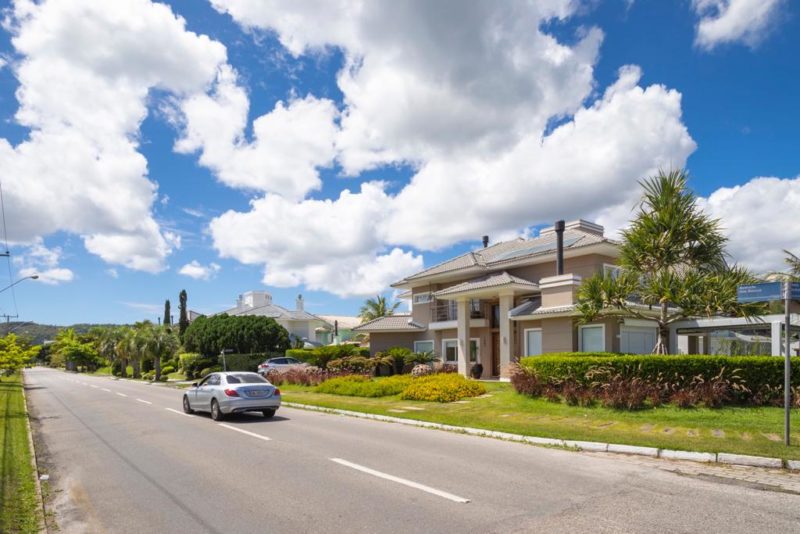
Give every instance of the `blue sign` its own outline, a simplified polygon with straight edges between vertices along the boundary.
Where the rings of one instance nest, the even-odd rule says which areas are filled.
[[[737,289],[737,301],[741,303],[747,303],[773,301],[780,300],[784,298],[782,282],[770,282],[747,285],[740,285]],[[800,296],[800,284],[798,284],[798,293]]]
[[[789,287],[790,285],[790,296],[789,298],[793,300],[800,300],[800,282],[790,282]]]

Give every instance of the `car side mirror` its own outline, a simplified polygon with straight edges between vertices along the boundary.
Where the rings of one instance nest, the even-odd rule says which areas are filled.
[[[193,382],[195,383],[192,383],[192,387],[196,388],[198,387],[198,383],[197,382]]]

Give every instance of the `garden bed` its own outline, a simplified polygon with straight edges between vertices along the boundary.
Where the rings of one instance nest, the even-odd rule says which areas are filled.
[[[793,410],[793,446],[785,447],[782,443],[783,409],[770,407],[739,407],[682,409],[667,405],[647,410],[627,412],[598,406],[587,408],[518,395],[508,383],[484,383],[488,395],[452,403],[444,403],[402,400],[398,395],[376,398],[350,397],[320,393],[312,387],[289,385],[281,386],[284,401],[454,425],[535,436],[574,440],[596,441],[691,451],[724,452],[800,460],[800,410]]]

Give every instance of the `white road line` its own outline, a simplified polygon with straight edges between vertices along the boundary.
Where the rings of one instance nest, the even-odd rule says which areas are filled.
[[[101,388],[101,390],[107,392],[111,392],[111,390],[106,388]]]
[[[138,402],[150,405],[152,404],[152,402],[145,400],[137,398],[136,401],[138,401]]]
[[[123,393],[117,392],[116,393],[117,395],[123,397],[127,397],[127,395]]]
[[[191,417],[192,416],[181,411],[170,408],[165,408],[165,410],[181,415],[189,417]]]
[[[330,460],[341,465],[387,480],[391,481],[416,489],[459,503],[469,503],[470,500],[453,494],[405,479],[374,470],[339,458],[330,458]]]
[[[260,439],[267,441],[271,441],[271,438],[251,432],[229,425],[222,423],[217,423],[222,427],[232,430]]]

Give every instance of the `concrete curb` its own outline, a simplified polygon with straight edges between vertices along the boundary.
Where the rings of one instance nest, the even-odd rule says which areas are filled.
[[[27,396],[25,392],[25,377],[23,371],[21,375],[22,379],[22,388],[23,402],[26,418],[26,424],[29,446],[31,450],[31,463],[34,470],[35,486],[37,497],[37,505],[38,519],[41,527],[46,533],[48,530],[45,515],[44,497],[42,492],[36,451],[32,435],[32,430],[30,422],[30,413],[27,404]]]
[[[779,469],[784,468],[795,471],[800,471],[800,460],[784,460],[776,458],[742,455],[726,453],[713,453],[693,451],[685,451],[596,442],[565,440],[524,435],[466,427],[462,427],[417,420],[330,408],[291,402],[282,402],[283,406],[325,413],[434,429],[542,446],[566,448],[589,452],[606,452],[620,454],[636,455],[669,460],[678,460],[702,463],[722,463],[730,465]]]

